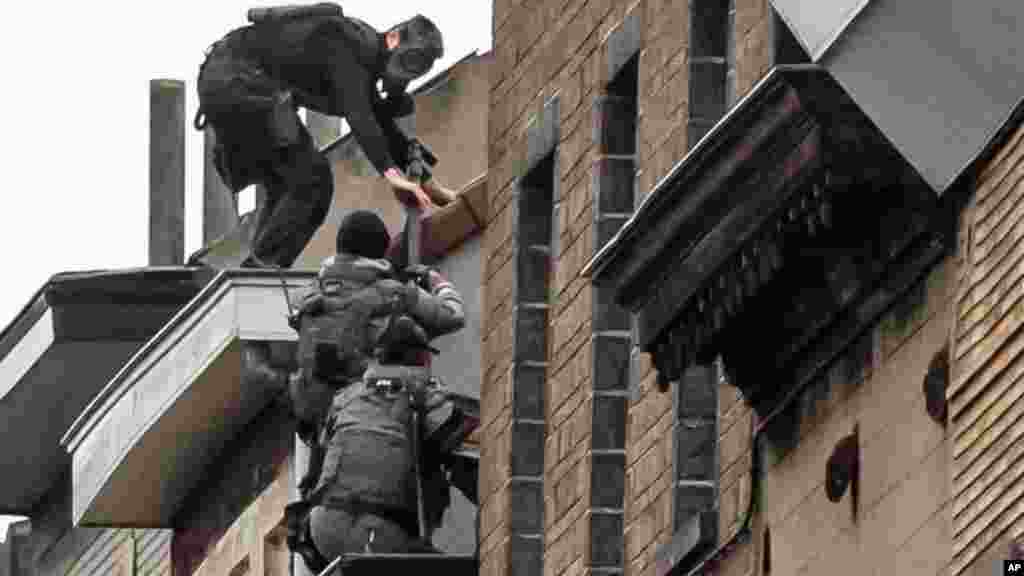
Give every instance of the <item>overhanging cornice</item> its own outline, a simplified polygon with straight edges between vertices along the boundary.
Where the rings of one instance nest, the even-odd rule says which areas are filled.
[[[774,69],[654,188],[634,215],[586,267],[595,284],[613,287],[617,303],[638,314],[639,346],[652,353],[662,385],[677,378],[688,365],[710,362],[717,354],[755,375],[758,370],[785,371],[802,362],[845,310],[880,289],[887,299],[893,296],[882,281],[909,246],[931,245],[931,220],[939,208],[935,194],[823,68],[812,65]],[[764,355],[748,346],[752,329],[769,341]],[[920,262],[933,261],[934,252],[921,253]]]
[[[824,77],[828,74],[818,67],[814,65],[775,67],[701,139],[648,193],[630,218],[617,233],[584,267],[582,275],[593,279],[596,284],[603,285],[622,273],[621,269],[627,260],[635,268],[641,264],[631,260],[638,237],[644,232],[667,210],[682,202],[696,203],[702,198],[692,198],[696,194],[692,190],[701,180],[712,180],[712,186],[735,171],[740,162],[736,159],[722,167],[713,165],[739,140],[743,138],[742,146],[749,157],[774,129],[771,125],[763,126],[754,134],[749,133],[762,118],[769,123],[783,123],[801,108],[801,102],[788,78],[800,74],[813,77]],[[774,104],[774,110],[766,110]],[[671,227],[667,222],[663,227]]]
[[[0,457],[0,513],[29,515],[70,464],[66,453],[60,448],[60,436],[122,364],[152,336],[214,276],[206,270],[175,268],[140,269],[63,273],[51,278],[0,335],[0,436],[19,440],[6,443]]]
[[[826,72],[816,65],[776,67],[758,83],[651,191],[627,222],[584,268],[583,275],[592,277],[595,284],[616,286],[618,303],[636,310],[645,295],[637,283],[657,262],[673,255],[682,260],[717,220],[708,210],[715,210],[720,218],[744,199],[722,202],[728,186],[743,178],[766,151],[777,148],[777,138],[796,123],[805,122],[820,124],[815,104],[823,100],[839,100],[841,92]],[[680,232],[687,237],[678,238]]]
[[[203,472],[224,445],[279,392],[272,381],[254,378],[242,380],[243,343],[249,341],[294,342],[296,334],[287,324],[287,311],[282,282],[291,290],[306,286],[313,273],[287,272],[283,274],[254,270],[223,271],[132,357],[82,413],[61,440],[72,460],[73,518],[76,525],[95,526],[169,527],[172,517],[191,488],[201,480]]]

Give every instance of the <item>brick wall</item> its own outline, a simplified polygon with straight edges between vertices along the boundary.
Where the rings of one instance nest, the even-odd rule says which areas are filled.
[[[519,266],[516,249],[517,182],[529,167],[530,132],[553,97],[558,96],[555,216],[548,297],[546,392],[544,396],[544,574],[591,573],[594,517],[592,475],[595,419],[594,356],[595,329],[592,311],[602,308],[580,271],[602,241],[594,226],[595,163],[602,154],[594,128],[595,101],[606,93],[615,34],[628,18],[636,18],[641,35],[638,78],[639,117],[635,188],[638,201],[684,156],[688,147],[689,76],[689,13],[687,4],[662,0],[497,0],[494,5],[494,47],[488,127],[488,163],[489,223],[484,238],[484,287],[481,497],[481,573],[491,575],[511,573],[515,545],[510,527],[514,406],[516,393],[514,295]],[[633,360],[632,397],[627,401],[625,427],[624,536],[621,565],[629,575],[653,574],[655,548],[672,536],[672,396],[655,388],[653,368],[645,354]],[[721,406],[723,445],[727,447],[721,460],[723,505],[722,538],[737,528],[749,485],[750,415],[731,388],[723,387]],[[767,0],[737,0],[733,17],[737,89],[744,93],[768,67]]]
[[[1024,429],[1021,425],[1024,387],[1018,379],[1024,364],[1021,354],[1020,277],[1018,263],[1023,250],[1017,241],[1021,220],[1020,198],[1024,197],[1024,183],[1021,178],[1024,152],[1024,128],[1018,128],[979,172],[973,196],[961,219],[955,335],[952,340],[952,377],[948,394],[952,433],[953,533],[953,562],[951,574],[991,574],[993,562],[1009,557],[1009,541],[1024,534],[1021,492],[1024,488]]]
[[[223,451],[217,463],[212,466],[201,484],[192,491],[174,521],[175,530],[172,544],[173,570],[176,576],[217,576],[227,574],[239,566],[249,565],[255,573],[264,574],[263,566],[268,557],[273,564],[275,555],[264,553],[275,550],[287,557],[287,549],[275,548],[284,514],[284,507],[289,501],[294,485],[294,424],[286,407],[275,403],[258,415]]]
[[[592,158],[590,102],[599,84],[595,77],[600,64],[599,39],[622,15],[626,3],[547,1],[514,6],[496,1],[494,15],[495,66],[492,70],[491,107],[489,121],[489,223],[485,238],[485,293],[483,415],[484,435],[481,472],[481,574],[515,573],[511,493],[512,411],[518,380],[513,364],[517,269],[520,262],[515,219],[520,207],[513,180],[524,177],[528,167],[531,137],[526,127],[540,119],[542,107],[558,92],[556,125],[558,135],[553,204],[558,206],[555,238],[551,242],[546,338],[547,342],[546,392],[541,412],[546,430],[543,445],[543,536],[539,543],[544,553],[544,574],[582,573],[587,562],[587,504],[590,479],[587,450],[590,428],[590,400],[584,392],[589,378],[590,290],[578,273],[593,251],[589,232],[590,214],[589,166]]]
[[[231,525],[221,536],[194,573],[197,576],[240,576],[250,574],[272,576],[287,576],[290,553],[285,543],[285,528],[280,523],[283,517],[283,509],[289,500],[288,473],[281,473]],[[296,562],[303,562],[296,557]]]

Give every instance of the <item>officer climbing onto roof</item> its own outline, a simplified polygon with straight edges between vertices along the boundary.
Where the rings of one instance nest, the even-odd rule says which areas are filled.
[[[436,271],[418,268],[413,275],[397,273],[385,257],[392,241],[382,220],[370,211],[353,211],[340,223],[337,240],[338,254],[326,260],[309,293],[304,296],[292,324],[299,332],[298,370],[290,379],[289,390],[294,412],[306,430],[304,438],[313,449],[310,468],[300,487],[304,501],[289,505],[289,546],[303,557],[309,567],[318,573],[331,560],[345,553],[432,551],[422,531],[418,505],[427,498],[444,501],[432,507],[426,522],[431,527],[438,525],[449,495],[447,481],[432,484],[433,490],[423,490],[417,479],[416,446],[425,446],[419,454],[434,457],[434,466],[427,466],[426,475],[437,480],[438,462],[460,444],[471,431],[471,426],[437,383],[426,385],[425,370],[414,366],[419,351],[428,351],[431,338],[457,331],[465,325],[462,300],[455,288]],[[422,384],[423,442],[415,445],[410,426],[413,403],[412,385]]]
[[[213,163],[232,195],[255,183],[266,189],[266,201],[258,217],[243,267],[290,267],[326,217],[333,197],[333,181],[330,163],[317,148],[297,113],[298,106],[347,119],[355,138],[373,165],[386,178],[401,201],[424,208],[450,203],[454,195],[431,178],[419,183],[406,177],[415,142],[398,128],[394,119],[413,114],[413,101],[405,91],[410,82],[424,75],[443,54],[442,34],[429,19],[420,14],[381,33],[364,22],[344,15],[340,6],[331,3],[254,9],[248,12],[249,25],[233,30],[211,47],[197,77],[200,107],[193,124],[200,130],[212,125],[216,142]],[[208,246],[190,257],[191,265],[219,265]],[[377,91],[378,80],[386,93],[386,99]]]

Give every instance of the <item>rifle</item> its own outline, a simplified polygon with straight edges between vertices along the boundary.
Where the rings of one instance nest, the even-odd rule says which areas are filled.
[[[407,170],[409,178],[422,184],[430,180],[432,176],[431,169],[437,164],[438,160],[431,150],[417,138],[411,138],[409,146],[409,164]]]
[[[328,576],[340,565],[344,558],[344,555],[340,555],[328,564],[317,576]]]
[[[418,538],[425,540],[429,539],[424,498],[422,451],[425,397],[422,382],[412,392],[411,444],[414,469],[417,504]],[[406,205],[404,264],[403,268],[417,269],[421,263],[421,237],[422,229],[421,212],[418,206]],[[431,178],[430,168],[437,163],[437,158],[419,139],[415,138],[410,141],[408,175],[422,184]]]

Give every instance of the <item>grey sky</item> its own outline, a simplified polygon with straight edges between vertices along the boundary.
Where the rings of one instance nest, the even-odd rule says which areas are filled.
[[[4,132],[0,179],[4,182],[6,206],[0,213],[0,239],[6,272],[0,294],[0,327],[6,327],[49,277],[59,272],[145,266],[147,257],[148,193],[148,88],[150,78],[178,78],[187,82],[186,254],[201,246],[201,134],[193,130],[190,123],[196,109],[195,76],[206,48],[230,29],[243,24],[249,7],[299,3],[304,1],[181,0],[176,2],[118,2],[94,0],[86,2],[18,3],[6,11],[0,51],[6,84],[0,94],[0,124]],[[336,0],[346,12],[382,29],[419,12],[434,20],[444,33],[446,54],[431,73],[437,72],[474,50],[482,52],[491,49],[491,0]],[[0,539],[6,535],[6,522],[0,516]]]

